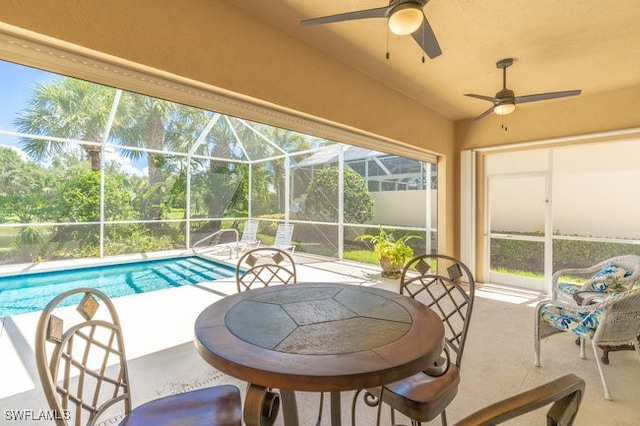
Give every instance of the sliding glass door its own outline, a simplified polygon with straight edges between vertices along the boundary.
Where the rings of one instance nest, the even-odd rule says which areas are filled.
[[[488,249],[489,281],[495,284],[504,284],[539,291],[544,289],[546,219],[548,215],[547,176],[541,173],[531,173],[527,174],[507,174],[488,178]]]

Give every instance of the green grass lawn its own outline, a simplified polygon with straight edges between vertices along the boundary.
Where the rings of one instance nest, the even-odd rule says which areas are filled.
[[[344,259],[365,263],[376,264],[378,263],[375,253],[371,250],[351,250],[349,251],[344,251]]]

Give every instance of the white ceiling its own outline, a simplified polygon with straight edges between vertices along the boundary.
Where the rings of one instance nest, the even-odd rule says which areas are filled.
[[[430,0],[423,9],[444,52],[440,57],[422,62],[422,51],[411,36],[399,37],[388,33],[385,19],[371,19],[302,27],[301,20],[340,13],[387,6],[388,0],[232,0],[234,5],[307,44],[341,60],[453,120],[473,118],[492,105],[488,102],[463,96],[464,92],[493,96],[502,86],[502,72],[496,68],[496,61],[509,57],[514,58],[514,65],[507,71],[507,87],[515,91],[515,96],[582,88],[582,96],[640,85],[640,0]],[[390,59],[385,59],[388,35]],[[522,104],[518,108],[533,108],[532,104]]]

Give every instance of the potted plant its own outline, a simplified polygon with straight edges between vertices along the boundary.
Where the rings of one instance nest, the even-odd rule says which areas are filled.
[[[397,239],[392,234],[385,232],[382,226],[378,235],[364,234],[360,235],[355,239],[362,240],[368,240],[374,244],[374,250],[379,264],[382,268],[382,278],[398,279],[401,275],[405,263],[414,256],[413,249],[405,243],[410,239],[420,237],[413,235],[405,235]]]

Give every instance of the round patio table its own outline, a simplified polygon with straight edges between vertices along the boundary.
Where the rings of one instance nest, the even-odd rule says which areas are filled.
[[[341,425],[340,392],[379,386],[399,380],[421,371],[441,354],[444,344],[444,329],[441,319],[425,305],[405,296],[377,288],[331,283],[310,283],[269,287],[250,290],[223,298],[208,307],[200,314],[195,323],[195,343],[198,353],[214,368],[249,383],[244,410],[245,422],[249,425],[260,425],[260,404],[247,403],[254,399],[254,394],[263,394],[267,388],[278,388],[281,395],[285,426],[299,425],[294,391],[331,392],[331,420],[333,426]]]

